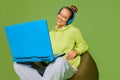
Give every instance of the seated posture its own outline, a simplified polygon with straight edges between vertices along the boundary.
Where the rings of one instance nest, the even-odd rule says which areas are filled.
[[[29,63],[14,63],[14,67],[15,71],[20,78],[22,80],[65,80],[69,79],[77,73],[79,64],[80,64],[81,57],[79,56],[81,55],[87,51],[88,51],[88,46],[83,37],[79,29],[78,29],[71,24],[73,21],[75,17],[75,14],[78,10],[76,6],[72,5],[71,7],[67,7],[67,6],[61,8],[58,13],[57,16],[57,24],[50,32],[50,37],[53,51],[56,55],[56,53],[61,53],[65,52],[66,53],[65,56],[57,58],[56,60],[50,63],[42,63],[46,66],[45,67],[40,65],[41,64],[43,64],[39,62]]]

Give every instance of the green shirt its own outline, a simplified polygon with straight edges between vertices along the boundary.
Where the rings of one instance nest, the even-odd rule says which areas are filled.
[[[67,61],[74,67],[77,68],[80,63],[80,54],[81,54],[88,50],[88,46],[83,38],[81,33],[79,29],[78,29],[72,25],[68,25],[70,26],[65,26],[60,29],[57,29],[56,27],[52,29],[54,30],[50,31],[51,44],[52,44],[53,51],[56,55],[57,54],[64,52],[67,54],[64,56],[66,58],[68,52],[70,52],[72,50],[77,50],[78,54],[74,59],[70,60]]]

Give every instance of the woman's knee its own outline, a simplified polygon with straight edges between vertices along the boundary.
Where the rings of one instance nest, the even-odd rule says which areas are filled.
[[[62,57],[60,57],[55,60],[55,64],[58,66],[63,66],[68,65],[68,64],[67,60]]]
[[[60,58],[57,58],[55,62],[67,63],[66,62],[68,61],[64,58],[62,57],[58,57]]]

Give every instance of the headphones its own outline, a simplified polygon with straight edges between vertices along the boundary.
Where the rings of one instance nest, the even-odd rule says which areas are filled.
[[[67,21],[66,25],[68,25],[72,23],[75,17],[75,13],[73,9],[69,7],[64,7],[60,9],[58,13],[59,14],[63,8],[68,8],[72,13],[72,14],[71,18]]]

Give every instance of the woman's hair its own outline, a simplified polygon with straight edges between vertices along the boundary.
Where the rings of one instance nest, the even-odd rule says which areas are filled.
[[[76,13],[78,12],[78,8],[74,5],[71,5],[71,9]]]
[[[58,15],[61,11],[61,10],[65,8],[69,10],[72,14],[70,18],[72,18],[72,16],[75,15],[73,14],[78,12],[78,8],[74,5],[69,6],[71,7],[65,6],[63,7],[59,10]]]

